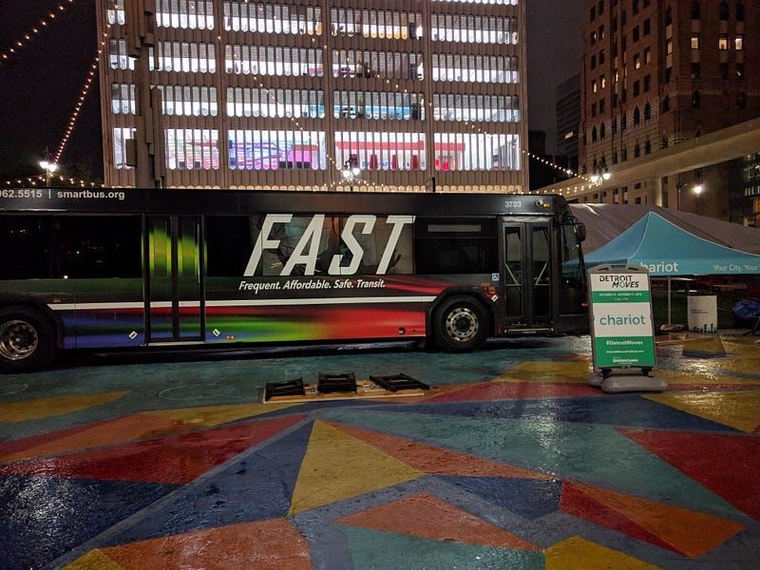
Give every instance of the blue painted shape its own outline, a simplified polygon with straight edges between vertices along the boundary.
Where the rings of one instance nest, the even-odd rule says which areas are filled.
[[[448,416],[459,416],[477,419],[516,419],[542,422],[549,421],[596,424],[642,428],[688,431],[698,431],[743,434],[741,431],[716,422],[687,413],[634,394],[625,394],[606,397],[594,396],[590,397],[525,399],[517,400],[500,400],[496,406],[493,402],[479,402],[436,404],[416,404],[405,406],[405,411]]]
[[[558,510],[562,487],[562,481],[548,481],[491,477],[469,477],[439,476],[445,481],[478,496],[492,504],[503,508],[528,519],[533,520]]]
[[[0,477],[0,569],[40,568],[174,490],[177,486],[136,482],[74,479],[51,477],[4,475]]]
[[[348,542],[354,570],[386,570],[390,568],[409,570],[451,569],[466,570],[502,569],[517,570],[544,570],[545,566],[543,554],[535,551],[523,551],[446,541],[434,540],[356,527],[342,526],[340,527]]]
[[[119,535],[109,540],[109,546],[153,538],[167,536],[233,524],[284,517],[290,509],[292,494],[313,426],[312,421],[291,433],[235,461],[219,472],[205,478],[197,484],[191,484],[171,497],[170,501],[160,506]]]
[[[516,420],[470,417],[449,417],[388,411],[347,409],[330,411],[327,415],[330,419],[365,428],[476,455],[558,476],[572,479],[657,501],[668,501],[684,507],[746,520],[745,515],[728,502],[706,489],[677,469],[627,438],[612,427],[586,424],[562,423],[548,417]],[[562,402],[552,401],[547,404],[558,409]]]

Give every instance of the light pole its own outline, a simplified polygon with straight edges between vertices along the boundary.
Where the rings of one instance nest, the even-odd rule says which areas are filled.
[[[58,166],[52,159],[47,151],[43,154],[43,159],[39,163],[40,167],[45,170],[46,176],[46,187],[50,187],[51,184],[52,174],[57,170]]]
[[[611,179],[612,175],[608,170],[605,164],[601,169],[597,169],[590,177],[590,179],[593,185],[598,185],[602,190],[605,182]],[[603,202],[604,198],[603,194],[599,197]]]
[[[681,184],[676,186],[677,190],[677,210],[681,211],[681,191],[684,187],[689,186],[689,182],[685,184]],[[697,184],[693,186],[693,191],[697,197],[697,201],[698,200],[705,187],[701,184]],[[695,214],[696,212],[696,205],[695,207]]]
[[[342,171],[342,175],[347,182],[349,182],[350,190],[353,193],[353,187],[355,179],[361,174],[361,169],[357,166],[353,165],[353,162],[350,158],[344,162]]]
[[[703,185],[699,184],[695,186],[694,185],[693,192],[694,192],[696,196],[695,207],[695,213],[699,213],[700,200],[701,196],[701,195],[704,189]]]

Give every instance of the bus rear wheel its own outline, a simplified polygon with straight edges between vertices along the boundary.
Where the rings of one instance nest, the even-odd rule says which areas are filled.
[[[460,352],[474,350],[483,344],[488,338],[488,318],[482,305],[474,299],[466,296],[456,296],[444,302],[435,312],[433,331],[435,340],[439,348],[448,352]]]
[[[0,309],[0,372],[24,372],[43,368],[50,364],[55,354],[54,330],[50,321],[37,311],[24,307],[13,307],[5,309]]]

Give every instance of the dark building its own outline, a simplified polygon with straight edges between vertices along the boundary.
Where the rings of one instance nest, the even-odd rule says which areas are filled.
[[[579,155],[580,173],[590,175],[614,169],[616,165],[658,153],[673,146],[760,116],[760,38],[756,32],[760,27],[760,2],[745,0],[587,0],[583,65],[581,77],[581,141]],[[627,202],[645,201],[655,195],[662,197],[662,205],[694,211],[726,219],[733,218],[743,198],[757,201],[757,196],[745,195],[745,184],[731,171],[741,167],[740,160],[688,170],[656,181],[657,191],[647,187],[651,181],[620,189],[619,196],[627,196]],[[604,192],[612,200],[613,192]]]
[[[581,111],[580,84],[580,75],[576,74],[558,87],[556,96],[557,138],[557,154],[569,157],[570,161],[577,164],[579,148],[579,135]]]

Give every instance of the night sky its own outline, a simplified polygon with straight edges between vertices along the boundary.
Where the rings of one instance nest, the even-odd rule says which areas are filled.
[[[0,158],[0,183],[12,178],[40,174],[38,163],[45,149],[55,154],[65,133],[96,52],[95,1],[87,0],[0,0],[0,53],[4,53],[52,11],[58,14],[49,26],[6,60],[0,60]],[[547,151],[553,152],[556,135],[554,106],[556,87],[579,70],[582,44],[581,33],[583,0],[522,0],[527,2],[529,34],[528,55],[529,129],[547,131]],[[60,161],[69,169],[73,164],[97,177],[102,177],[102,156],[97,76]],[[60,3],[66,8],[62,13],[55,9]]]

